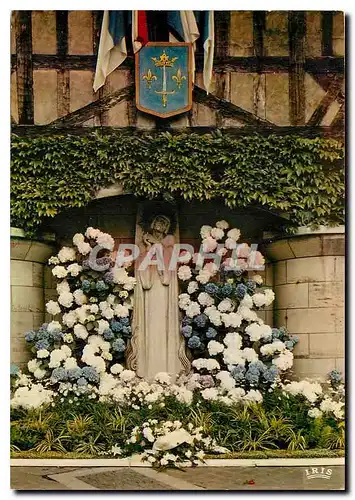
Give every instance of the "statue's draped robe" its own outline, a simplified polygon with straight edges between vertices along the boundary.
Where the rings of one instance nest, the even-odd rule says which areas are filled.
[[[186,356],[184,339],[180,333],[178,298],[179,290],[176,270],[169,271],[168,266],[173,249],[174,237],[168,236],[161,242],[156,242],[162,244],[164,259],[164,270],[158,270],[158,265],[150,265],[144,270],[137,269],[141,260],[137,259],[135,275],[137,280],[134,298],[133,333],[130,347],[127,353],[127,363],[129,368],[135,370],[138,376],[151,380],[158,372],[168,372],[174,377],[180,373],[188,373],[190,369],[190,362]],[[148,251],[141,238],[137,241],[143,256]]]

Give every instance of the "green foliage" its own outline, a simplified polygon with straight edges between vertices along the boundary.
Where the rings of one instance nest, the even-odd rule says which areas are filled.
[[[344,220],[344,193],[343,144],[337,140],[319,138],[307,139],[296,136],[264,136],[257,135],[234,138],[220,133],[202,135],[181,133],[174,136],[167,132],[154,135],[121,133],[107,135],[92,134],[82,137],[68,135],[30,138],[12,137],[11,156],[11,207],[12,225],[33,233],[39,228],[42,222],[68,208],[86,206],[93,198],[96,190],[118,182],[123,186],[124,192],[147,198],[198,200],[223,199],[228,207],[247,207],[254,204],[289,214],[291,226],[326,224],[341,224]]]
[[[345,448],[345,423],[325,414],[321,417],[315,419],[308,416],[308,410],[312,407],[300,396],[283,395],[282,391],[276,390],[272,393],[265,393],[263,403],[238,404],[227,406],[220,402],[203,400],[200,396],[196,396],[191,406],[176,402],[176,398],[166,398],[165,406],[161,406],[157,403],[136,410],[127,406],[121,407],[114,403],[96,401],[85,396],[75,399],[65,398],[56,400],[54,407],[48,405],[36,410],[13,409],[11,413],[11,452],[28,451],[41,453],[58,452],[72,454],[76,456],[99,456],[116,445],[124,449],[134,427],[139,427],[150,418],[161,420],[179,420],[185,425],[189,423],[199,427],[233,454],[241,452],[268,452],[272,450],[282,450],[285,454],[318,449],[336,450]],[[130,448],[140,450],[139,443]]]

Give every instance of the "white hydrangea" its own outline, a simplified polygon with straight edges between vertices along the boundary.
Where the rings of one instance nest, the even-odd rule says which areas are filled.
[[[60,322],[56,321],[52,321],[48,324],[47,329],[47,330],[50,334],[51,333],[54,331],[62,331],[62,326]]]
[[[332,400],[328,397],[325,397],[321,403],[320,406],[320,410],[325,413],[329,412],[333,413],[336,418],[341,420],[344,416],[344,403],[340,401],[339,402]]]
[[[214,300],[209,294],[205,292],[201,292],[198,296],[197,301],[203,306],[210,306],[214,304]]]
[[[179,279],[183,281],[186,281],[190,279],[192,275],[191,269],[189,266],[185,265],[179,267],[178,274]]]
[[[293,363],[293,359],[294,357],[292,352],[288,350],[286,350],[283,352],[278,356],[272,360],[272,364],[273,364],[282,371],[284,371],[292,367]]]
[[[237,312],[241,315],[242,319],[249,322],[254,321],[258,321],[258,317],[255,311],[251,310],[249,307],[242,305],[240,305],[237,310]]]
[[[48,263],[50,265],[56,265],[60,263],[60,262],[57,256],[53,256],[49,258]]]
[[[240,326],[242,322],[242,316],[238,313],[232,312],[228,314],[226,313],[221,314],[221,317],[224,324],[226,328],[233,327],[231,328],[236,328]]]
[[[270,289],[266,289],[264,290],[265,298],[265,306],[268,306],[272,304],[272,303],[275,299],[275,293]]]
[[[102,233],[100,232],[96,239],[98,245],[99,245],[102,247],[111,251],[114,249],[114,245],[115,243],[113,238],[107,233]]]
[[[129,309],[125,306],[120,304],[116,304],[114,308],[114,314],[118,317],[128,317],[129,315]],[[110,319],[109,317],[108,319]]]
[[[224,237],[224,233],[223,229],[217,227],[213,227],[211,231],[211,235],[216,241],[220,240]]]
[[[240,335],[236,332],[228,332],[224,338],[223,340],[224,344],[228,347],[234,348],[239,350],[241,348],[242,344],[242,339]]]
[[[73,342],[74,340],[74,339],[71,333],[65,333],[63,336],[63,341],[69,344]]]
[[[66,247],[64,246],[58,253],[58,257],[61,263],[62,262],[63,263],[76,260],[76,252],[74,248],[70,247]]]
[[[41,362],[37,361],[37,359],[33,359],[29,361],[28,360],[27,367],[29,371],[29,372],[33,373],[41,366]]]
[[[323,414],[323,412],[319,409],[315,407],[308,411],[308,416],[312,418],[317,418],[322,416]]]
[[[65,361],[64,364],[64,368],[70,370],[68,369],[73,369],[77,367],[77,362],[76,358],[72,357],[68,357]]]
[[[216,227],[221,229],[225,230],[229,228],[229,226],[228,222],[224,220],[221,220],[216,222]]]
[[[40,384],[32,384],[32,386],[19,387],[15,392],[13,397],[11,401],[11,405],[13,408],[17,408],[21,407],[25,409],[40,408],[42,405],[49,404],[53,401],[54,393],[52,390],[46,389]]]
[[[236,248],[237,246],[236,240],[235,240],[231,238],[227,238],[225,242],[225,246],[228,250],[232,250]]]
[[[89,243],[85,242],[81,243],[80,242],[77,246],[78,252],[83,255],[87,255],[91,251],[91,247]]]
[[[318,398],[323,392],[322,388],[320,384],[316,382],[312,382],[305,380],[300,381],[294,381],[288,384],[283,386],[283,390],[293,395],[298,395],[298,394],[302,395],[311,403],[316,402]]]
[[[70,328],[72,328],[77,321],[78,320],[76,311],[70,311],[67,313],[63,314],[62,321],[64,324]]]
[[[214,388],[208,388],[201,391],[201,396],[206,400],[216,400],[218,396],[218,390]]]
[[[252,390],[254,389],[250,390],[245,394],[245,395],[243,399],[246,401],[250,402],[261,403],[263,400],[262,394],[257,390]]]
[[[202,284],[206,284],[208,283],[212,276],[212,274],[206,269],[201,269],[196,277],[196,279],[197,281]]]
[[[120,284],[123,285],[126,283],[127,283],[129,276],[125,268],[115,266],[112,272],[113,274],[113,279],[114,283]]]
[[[234,388],[236,384],[234,379],[228,371],[219,371],[221,372],[217,373],[216,377],[220,382],[222,388],[229,391],[230,390]]]
[[[49,357],[49,353],[50,354],[48,350],[45,349],[41,349],[37,351],[37,358],[39,358],[40,359]]]
[[[261,354],[266,355],[272,355],[277,351],[281,353],[282,352],[286,349],[285,343],[279,340],[275,340],[271,343],[261,346],[260,350]]]
[[[222,325],[222,321],[221,314],[214,306],[210,306],[209,308],[206,308],[205,313],[208,317],[211,323],[215,326],[220,326]]]
[[[252,362],[254,362],[258,360],[258,355],[256,351],[252,348],[249,348],[247,347],[243,349],[242,348],[241,353],[242,357],[247,361],[251,363]]]
[[[58,293],[58,294],[65,293],[69,293],[70,291],[70,287],[68,282],[66,281],[68,280],[63,280],[63,281],[57,284],[56,289]]]
[[[133,290],[137,282],[136,278],[129,276],[128,277],[124,285],[123,286],[124,290],[129,291]]]
[[[169,385],[171,382],[171,378],[169,374],[165,372],[160,372],[155,375],[154,380],[159,383]]]
[[[207,225],[203,225],[200,230],[200,234],[202,239],[204,239],[211,235],[212,226]]]
[[[58,302],[51,300],[46,304],[46,309],[49,314],[54,316],[58,314],[60,314],[61,310],[59,305]]]
[[[201,310],[200,309],[200,305],[196,302],[190,302],[190,304],[186,307],[185,311],[187,316],[192,318],[200,314]]]
[[[185,293],[179,295],[179,307],[184,310],[190,305],[191,301],[191,299],[189,295]]]
[[[250,278],[254,281],[259,285],[262,285],[263,281],[262,275],[261,277],[259,274],[255,274],[257,275],[254,275]]]
[[[266,302],[266,298],[265,294],[261,293],[255,293],[252,297],[254,303],[256,307],[261,307],[265,306]]]
[[[70,292],[64,292],[59,295],[58,300],[59,304],[60,304],[64,307],[69,308],[72,306],[74,298],[73,294]]]
[[[134,371],[128,370],[123,370],[120,374],[120,379],[125,382],[129,382],[133,380],[134,379],[136,375]]]
[[[82,339],[86,339],[87,338],[89,334],[87,330],[84,325],[80,324],[76,324],[74,327],[74,335],[78,338]]]
[[[108,329],[110,326],[108,321],[101,319],[98,322],[97,330],[99,335],[103,335],[104,331]]]
[[[271,337],[272,333],[272,328],[268,325],[262,324],[260,325],[256,323],[252,323],[246,327],[245,332],[245,333],[249,335],[251,341],[257,341],[261,339],[262,338],[267,338]]]
[[[111,373],[115,375],[120,374],[123,370],[123,366],[121,364],[115,363],[117,364],[112,365],[110,369]]]
[[[225,312],[229,312],[233,310],[234,306],[233,302],[229,298],[225,298],[220,302],[218,306],[218,310],[223,313]]]
[[[230,230],[229,230],[227,234],[227,237],[232,239],[236,241],[240,238],[240,234],[241,234],[239,229],[235,228]]]
[[[81,233],[76,233],[73,238],[73,244],[77,246],[85,241],[85,238],[83,234]]]
[[[188,294],[193,294],[194,292],[198,290],[199,286],[197,282],[195,281],[191,281],[188,285],[188,286],[187,290]]]
[[[213,356],[214,356],[224,351],[225,348],[224,348],[223,344],[213,340],[210,340],[207,346],[210,355]]]
[[[73,292],[74,299],[77,305],[82,305],[86,303],[87,302],[87,298],[83,291],[80,289],[78,289]]]
[[[79,274],[82,270],[82,266],[76,263],[72,263],[74,264],[69,265],[67,269],[68,273],[70,273],[71,276],[75,277],[79,275]]]
[[[253,300],[251,296],[247,293],[248,294],[245,294],[243,298],[240,302],[240,308],[245,307],[249,309],[251,309],[253,306]]]
[[[238,349],[235,348],[235,346],[230,346],[225,349],[223,353],[223,359],[225,364],[228,365],[232,365],[239,364],[244,366],[245,364],[245,359],[242,355],[242,351]]]

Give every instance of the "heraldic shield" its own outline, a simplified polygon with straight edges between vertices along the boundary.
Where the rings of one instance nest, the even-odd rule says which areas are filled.
[[[192,103],[192,48],[191,44],[185,43],[149,42],[136,53],[136,105],[139,110],[162,118],[169,117],[185,112],[191,109]]]

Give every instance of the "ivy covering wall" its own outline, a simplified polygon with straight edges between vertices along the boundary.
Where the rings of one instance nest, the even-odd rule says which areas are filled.
[[[146,198],[177,198],[204,200],[219,199],[229,207],[245,207],[257,205],[287,213],[292,226],[326,224],[342,224],[344,220],[344,188],[343,144],[338,140],[321,138],[309,139],[293,136],[262,136],[258,135],[233,137],[219,133],[202,135],[183,133],[174,135],[164,132],[153,135],[123,132],[106,135],[91,134],[87,136],[58,135],[30,138],[12,136],[11,179],[11,224],[33,234],[48,217],[52,217],[65,209],[84,206],[93,200],[97,190],[115,183],[122,184],[124,191]]]

